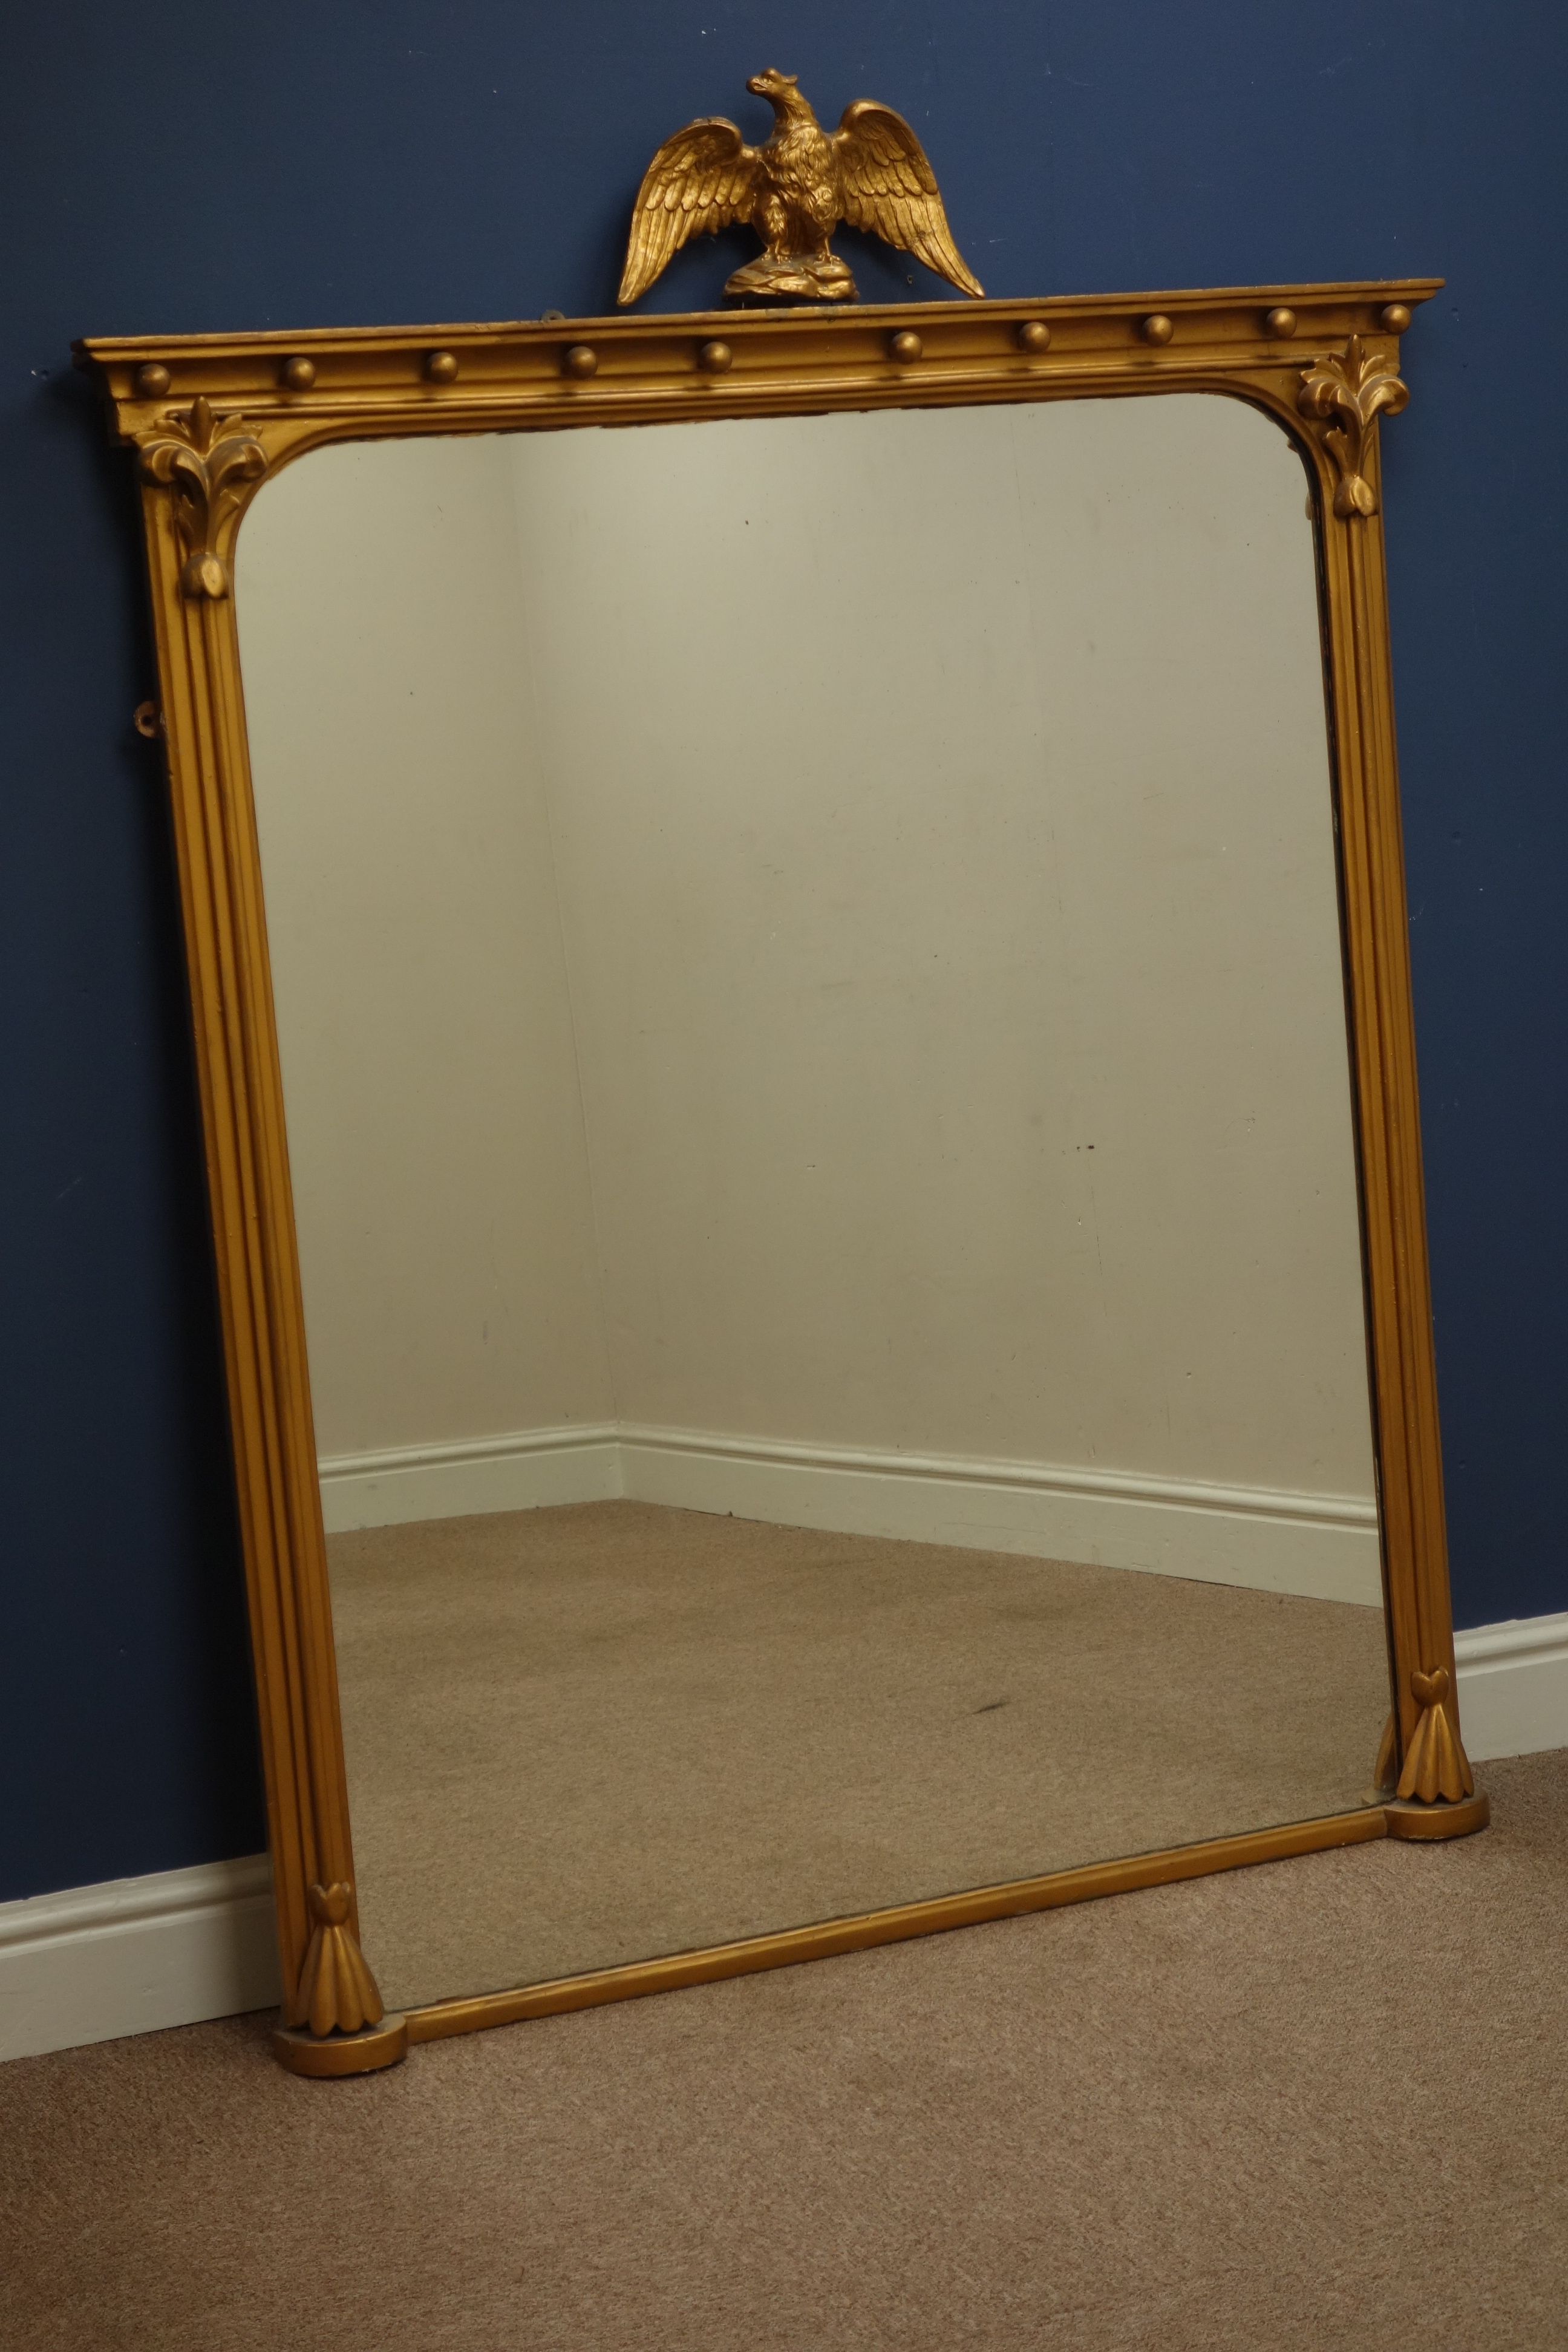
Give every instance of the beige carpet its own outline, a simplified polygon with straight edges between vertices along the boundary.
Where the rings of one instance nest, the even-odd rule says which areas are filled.
[[[331,1539],[331,1566],[364,1948],[390,2006],[512,1985],[1353,1806],[1368,1785],[1389,1697],[1381,1612],[1127,1571],[777,1527],[626,1501],[363,1530]]]
[[[19,2352],[1551,2352],[1568,2344],[1568,1754],[1486,1767],[1495,1827],[1456,1845],[1361,1847],[418,2049],[400,2070],[340,2086],[285,2077],[266,2054],[265,2021],[235,2021],[0,2066],[0,2343]]]

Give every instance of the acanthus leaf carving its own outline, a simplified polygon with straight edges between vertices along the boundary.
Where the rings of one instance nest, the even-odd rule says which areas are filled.
[[[140,468],[143,478],[172,490],[174,523],[186,554],[180,576],[181,595],[190,599],[223,599],[230,593],[230,572],[214,545],[221,524],[247,485],[265,473],[268,460],[263,446],[237,411],[218,415],[204,395],[186,412],[170,411],[161,421],[166,431],[142,446]]]
[[[1366,518],[1377,512],[1377,499],[1365,471],[1367,453],[1379,414],[1396,415],[1406,406],[1410,395],[1393,359],[1383,353],[1363,353],[1360,336],[1351,335],[1344,356],[1331,353],[1318,359],[1304,373],[1298,404],[1304,416],[1328,421],[1323,439],[1340,472],[1332,509],[1341,519]]]

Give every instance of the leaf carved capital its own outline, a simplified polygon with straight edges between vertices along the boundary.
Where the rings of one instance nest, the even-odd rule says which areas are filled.
[[[1406,406],[1410,395],[1392,359],[1382,353],[1364,354],[1359,336],[1351,336],[1343,357],[1331,353],[1319,359],[1305,372],[1297,404],[1304,416],[1326,424],[1322,438],[1340,472],[1332,509],[1342,520],[1369,517],[1377,511],[1377,499],[1364,468],[1379,414],[1396,415]]]
[[[231,586],[229,570],[215,546],[221,527],[250,485],[267,470],[268,457],[260,441],[237,411],[218,415],[204,395],[187,411],[169,411],[160,421],[161,431],[141,447],[140,467],[142,479],[172,492],[174,520],[186,557],[180,574],[180,592],[185,598],[218,600],[229,596]]]

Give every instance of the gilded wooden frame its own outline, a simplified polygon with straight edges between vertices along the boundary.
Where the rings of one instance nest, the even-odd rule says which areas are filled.
[[[118,437],[138,448],[256,1668],[285,2000],[278,2054],[298,2072],[344,2074],[393,2062],[410,2042],[755,1969],[1274,1857],[1381,1837],[1461,1835],[1487,1819],[1459,1743],[1428,1284],[1379,478],[1378,418],[1405,405],[1398,339],[1440,280],[420,328],[85,341],[77,356],[102,383]],[[1229,394],[1268,412],[1301,447],[1315,492],[1325,667],[1338,798],[1344,948],[1355,1087],[1366,1296],[1394,1710],[1364,1810],[1066,1872],[386,2018],[361,1953],[326,1562],[230,566],[246,503],[279,466],[330,442],[375,437],[1177,392]]]

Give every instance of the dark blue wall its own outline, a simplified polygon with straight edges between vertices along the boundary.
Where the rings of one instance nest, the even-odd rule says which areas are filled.
[[[174,890],[158,767],[128,722],[153,679],[128,475],[68,362],[73,335],[591,313],[612,305],[630,194],[654,145],[695,112],[768,120],[741,85],[768,61],[796,71],[825,115],[868,93],[910,113],[935,159],[960,246],[998,296],[1444,273],[1449,287],[1407,339],[1412,408],[1384,433],[1388,527],[1438,1337],[1458,1616],[1464,1624],[1568,1607],[1568,1540],[1557,1504],[1568,1398],[1563,1209],[1568,826],[1560,700],[1564,629],[1563,338],[1565,15],[1557,1],[1366,0],[1357,8],[1292,9],[1256,0],[796,0],[796,5],[520,0],[168,0],[151,13],[58,0],[13,22],[4,71],[0,433],[4,939],[4,1439],[0,1589],[0,1898],[255,1849],[264,1838]],[[744,247],[698,243],[672,266],[654,305],[703,307]],[[906,291],[903,266],[856,247],[868,299]]]

